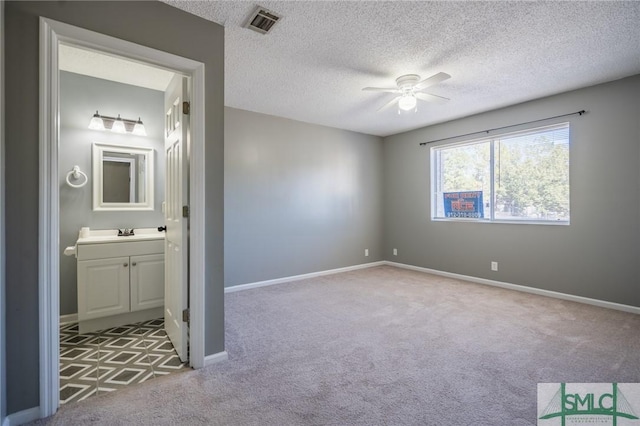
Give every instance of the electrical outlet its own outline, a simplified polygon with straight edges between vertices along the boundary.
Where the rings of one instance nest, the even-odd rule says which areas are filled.
[[[365,256],[369,256],[369,250],[367,249],[365,249]]]
[[[398,252],[397,248],[394,248],[393,251],[393,255],[396,256],[397,256]]]
[[[491,270],[494,271],[498,271],[498,262],[496,261],[492,261],[491,264]]]

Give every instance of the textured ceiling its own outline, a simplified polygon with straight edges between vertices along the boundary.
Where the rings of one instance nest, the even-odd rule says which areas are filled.
[[[59,66],[60,70],[81,74],[155,90],[164,91],[167,87],[174,73],[128,60],[120,57],[109,55],[86,49],[78,48],[66,45],[60,45],[59,52]]]
[[[258,4],[284,16],[267,36],[242,27],[257,3],[241,1],[182,1],[166,0],[169,4],[225,26],[225,102],[227,106],[376,135],[388,135],[525,101],[640,73],[640,2],[513,2],[262,1]],[[439,72],[447,72],[452,78],[430,89],[431,93],[452,99],[446,105],[419,103],[418,113],[397,115],[397,109],[375,112],[394,95],[360,91],[365,86],[393,86],[398,75],[414,73],[424,78]]]

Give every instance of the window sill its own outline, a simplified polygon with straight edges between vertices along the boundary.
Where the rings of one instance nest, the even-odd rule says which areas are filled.
[[[490,219],[476,219],[454,218],[431,218],[431,222],[459,222],[468,223],[491,224],[498,224],[521,225],[541,225],[562,226],[566,226],[570,225],[570,221],[563,220],[553,221],[546,221],[524,220],[495,220],[491,221]]]

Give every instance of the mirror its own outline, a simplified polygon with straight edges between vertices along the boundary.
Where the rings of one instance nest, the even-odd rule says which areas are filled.
[[[154,210],[154,167],[153,148],[145,148],[93,143],[93,210],[118,210],[122,211],[141,210]]]

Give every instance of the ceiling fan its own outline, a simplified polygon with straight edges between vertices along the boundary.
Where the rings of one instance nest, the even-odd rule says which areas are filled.
[[[421,81],[420,76],[415,74],[409,74],[400,76],[396,80],[397,88],[366,87],[361,90],[366,91],[388,92],[397,94],[396,97],[377,110],[380,111],[384,110],[398,103],[398,114],[400,110],[407,111],[413,110],[417,112],[417,100],[421,100],[429,102],[445,102],[450,99],[443,97],[423,92],[423,90],[438,83],[450,78],[449,74],[442,72],[438,73]]]

